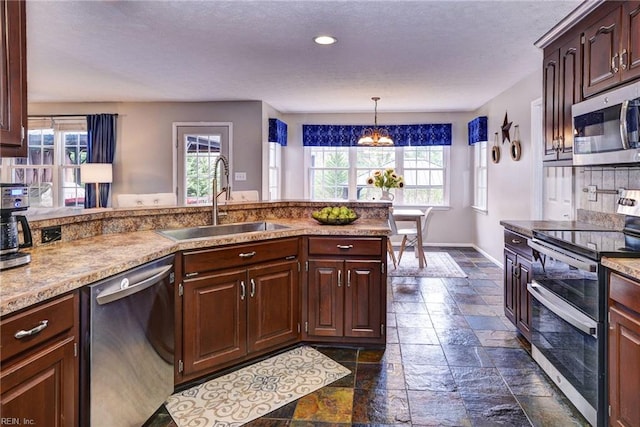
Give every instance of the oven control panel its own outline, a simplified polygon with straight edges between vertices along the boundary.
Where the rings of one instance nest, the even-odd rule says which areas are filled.
[[[640,217],[640,190],[625,190],[623,196],[618,199],[617,213],[620,214],[635,216]]]

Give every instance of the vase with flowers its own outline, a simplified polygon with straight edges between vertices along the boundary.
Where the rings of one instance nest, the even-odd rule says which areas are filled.
[[[392,188],[404,188],[404,181],[402,176],[395,173],[394,168],[388,168],[383,171],[379,170],[375,171],[367,180],[367,185],[373,185],[378,188],[382,188],[382,193],[381,200],[393,200],[394,196],[388,191]]]

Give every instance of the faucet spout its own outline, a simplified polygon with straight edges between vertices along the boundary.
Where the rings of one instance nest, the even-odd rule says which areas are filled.
[[[229,164],[228,160],[225,156],[221,154],[215,161],[213,170],[212,191],[213,206],[212,207],[212,225],[218,225],[219,221],[218,196],[222,194],[222,190],[219,194],[217,188],[217,173],[219,164],[222,162],[224,170],[226,181],[226,187],[223,189],[225,193],[227,201],[231,199],[231,188],[229,178]]]

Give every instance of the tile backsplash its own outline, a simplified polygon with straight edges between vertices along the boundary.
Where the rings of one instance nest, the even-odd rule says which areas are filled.
[[[575,169],[575,203],[577,209],[606,213],[615,213],[617,208],[618,194],[608,194],[621,188],[628,189],[640,189],[640,165],[634,167],[580,167]],[[589,193],[586,191],[588,186],[595,186],[598,191],[606,191],[606,193],[596,192],[596,201],[589,200]]]

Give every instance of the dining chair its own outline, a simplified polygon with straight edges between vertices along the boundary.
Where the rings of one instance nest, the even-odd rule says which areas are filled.
[[[387,241],[387,250],[390,257],[393,263],[394,269],[396,269],[398,262],[396,258],[395,254],[391,240],[391,237],[398,235],[397,225],[393,217],[392,212],[390,212],[388,221],[391,231],[391,235],[388,236]]]
[[[424,248],[418,246],[418,233],[421,233],[422,243],[426,242],[429,224],[432,216],[433,207],[428,207],[425,212],[423,217],[421,230],[417,230],[417,226],[405,228],[397,229],[397,234],[403,236],[400,248],[397,262],[400,263],[403,254],[406,248],[413,246],[417,258],[422,255],[425,262],[425,268],[426,266],[426,257],[424,254]]]

